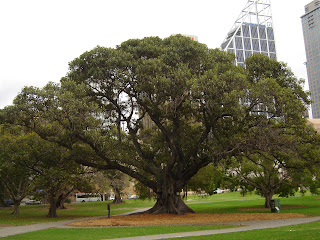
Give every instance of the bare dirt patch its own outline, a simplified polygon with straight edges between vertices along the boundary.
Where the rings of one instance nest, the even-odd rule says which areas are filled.
[[[282,219],[303,218],[307,216],[301,214],[281,213],[276,214],[274,213],[228,213],[224,214],[188,214],[180,216],[171,214],[159,214],[155,215],[151,214],[129,215],[125,216],[116,216],[109,218],[103,218],[92,220],[77,222],[68,224],[72,226],[83,227],[96,227],[119,226],[149,226],[172,225],[180,225],[203,224],[208,224],[221,223],[242,221],[265,220]]]

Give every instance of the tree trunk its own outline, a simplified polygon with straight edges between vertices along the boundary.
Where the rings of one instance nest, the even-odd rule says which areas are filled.
[[[14,209],[12,213],[11,214],[15,215],[20,214],[20,209],[19,204],[20,206],[20,201],[14,201]]]
[[[57,209],[67,209],[64,204],[64,203],[66,199],[66,198],[63,193],[61,194],[60,195],[57,201],[56,205]]]
[[[148,209],[147,213],[158,214],[163,213],[167,213],[181,215],[188,213],[195,213],[194,211],[185,204],[181,198],[180,193],[182,187],[177,187],[176,182],[172,177],[168,176],[169,177],[166,177],[164,182],[161,186],[157,186],[159,191],[156,192],[157,196],[157,200],[155,205],[149,210]]]
[[[115,200],[114,198],[113,203],[122,203],[121,194],[121,190],[116,188],[114,188],[115,196]]]
[[[49,212],[47,216],[47,217],[52,218],[54,218],[58,216],[57,213],[57,200],[55,198],[51,198],[50,200],[49,198],[50,205]]]
[[[73,187],[67,191],[62,192],[59,196],[57,200],[57,209],[67,209],[64,204],[65,202],[73,191],[74,189]]]
[[[265,198],[265,202],[264,207],[266,208],[270,208],[270,202],[274,194],[272,193],[268,193],[264,194]]]

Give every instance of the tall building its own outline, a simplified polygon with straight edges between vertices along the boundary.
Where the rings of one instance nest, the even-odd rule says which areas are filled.
[[[245,66],[245,59],[256,53],[261,53],[273,59],[277,60],[275,41],[273,26],[270,0],[249,0],[242,11],[221,45],[221,50],[230,51],[236,55],[236,65]]]
[[[315,0],[305,6],[305,14],[301,17],[302,21],[303,30],[305,45],[306,54],[307,62],[307,68],[309,87],[311,93],[311,97],[312,103],[311,105],[313,118],[320,118],[320,0]]]

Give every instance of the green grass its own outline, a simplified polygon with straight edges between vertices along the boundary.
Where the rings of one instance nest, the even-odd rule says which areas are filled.
[[[21,206],[21,214],[17,215],[11,215],[12,208],[0,208],[0,225],[3,224],[16,226],[20,225],[24,225],[48,222],[54,222],[58,221],[99,216],[107,216],[107,204],[111,202],[87,202],[85,203],[75,203],[66,205],[68,209],[64,210],[58,210],[58,218],[47,218],[46,216],[48,212],[49,206],[47,205],[35,205]],[[114,215],[132,211],[143,208],[150,207],[154,204],[154,201],[128,200],[123,204],[111,204],[111,214]]]
[[[163,226],[141,227],[127,227],[105,228],[98,228],[76,229],[51,229],[45,230],[24,234],[16,235],[4,238],[2,239],[29,240],[39,239],[44,240],[60,239],[67,240],[91,240],[108,239],[126,237],[142,236],[160,234],[185,232],[190,231],[213,230],[233,227],[234,226],[220,225],[198,225],[196,226]]]
[[[77,229],[52,229],[8,237],[8,239],[102,239],[168,233],[214,229],[220,226],[212,225],[178,226],[147,227],[128,227]],[[76,203],[69,205],[67,210],[62,210],[58,211],[59,218],[55,219],[50,219],[45,217],[48,210],[48,206],[23,206],[21,209],[21,215],[14,216],[10,215],[11,209],[0,209],[0,224],[24,225],[29,224],[52,221],[57,221],[69,219],[82,218],[107,215],[107,202],[94,202],[90,203]],[[264,199],[256,195],[250,195],[243,197],[238,193],[226,193],[205,197],[189,197],[187,202],[193,210],[199,213],[235,213],[244,212],[241,208],[251,208],[262,207],[264,203]],[[231,235],[224,238],[213,238],[216,236],[208,236],[201,238],[190,238],[193,239],[256,239],[259,235],[259,240],[264,239],[301,239],[302,237],[306,239],[319,239],[320,231],[320,223],[314,223],[288,227],[244,232]],[[309,196],[301,197],[281,198],[281,207],[299,206],[302,208],[290,208],[281,210],[282,213],[298,213],[313,216],[320,216],[320,199],[316,196]],[[141,208],[151,207],[155,201],[127,200],[125,204],[111,205],[111,211],[112,215],[128,212]],[[247,210],[246,212],[271,212],[267,209],[262,211],[255,210]],[[316,232],[318,237],[313,238]],[[283,238],[283,236],[288,236],[288,238]]]
[[[107,214],[107,202],[90,202],[88,203],[74,203],[68,206],[67,204],[68,210],[58,210],[58,218],[52,219],[46,217],[48,210],[48,205],[21,206],[21,215],[11,215],[12,208],[4,208],[0,209],[0,224],[12,225],[14,226],[57,221],[108,215]],[[243,212],[238,208],[247,208],[263,206],[264,202],[264,199],[254,194],[243,197],[235,191],[234,193],[217,194],[212,196],[205,197],[189,196],[186,202],[189,204],[192,209],[199,213],[234,213]],[[313,216],[320,216],[320,200],[313,196],[307,196],[303,197],[281,198],[281,206],[300,206],[304,208],[290,209],[284,209],[280,212],[287,213],[298,213]],[[132,211],[141,208],[151,207],[154,203],[154,201],[128,200],[123,204],[111,205],[111,214],[114,215]],[[270,212],[270,210],[265,210],[264,212]],[[258,212],[256,211],[245,211],[248,212]]]
[[[195,237],[177,238],[175,239],[184,240],[191,240],[189,239],[196,240],[244,240],[248,239],[271,240],[318,240],[320,237],[320,222],[315,222],[313,223],[303,224],[292,226],[282,227],[269,229],[248,231],[243,232],[231,233],[212,235],[208,235],[199,237]]]
[[[197,204],[191,204],[189,205],[192,209],[198,213],[238,213],[249,212],[270,212],[269,208],[263,211],[251,210],[244,211],[240,208],[251,208],[262,207],[264,204],[264,199],[256,195],[249,195],[242,198],[239,193],[225,193],[220,195],[215,199],[209,198]],[[298,197],[281,198],[281,207],[290,207],[287,209],[281,209],[281,213],[296,213],[308,215],[313,216],[320,216],[320,201],[319,196],[296,196]],[[302,208],[289,208],[293,206],[297,206]]]

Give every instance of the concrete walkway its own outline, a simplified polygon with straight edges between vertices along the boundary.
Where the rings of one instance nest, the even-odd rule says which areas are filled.
[[[218,234],[234,232],[246,231],[260,229],[272,228],[300,224],[313,222],[320,221],[320,217],[314,217],[310,218],[303,218],[293,219],[275,220],[255,221],[233,222],[224,223],[222,224],[235,225],[241,226],[237,228],[222,229],[218,230],[212,230],[189,232],[177,233],[146,236],[133,237],[127,238],[118,238],[116,239],[129,240],[150,240],[163,239],[184,237],[199,236]],[[68,228],[67,224],[74,222],[95,219],[102,217],[96,217],[92,218],[80,219],[63,221],[48,223],[43,223],[23,226],[11,227],[0,227],[0,238],[18,234],[20,234],[42,230],[53,228]]]

